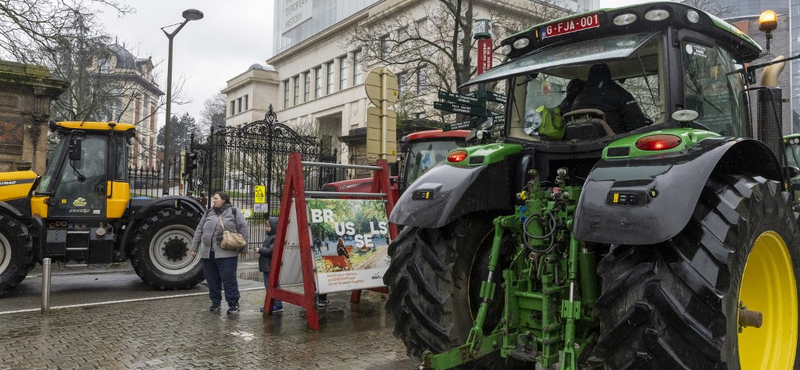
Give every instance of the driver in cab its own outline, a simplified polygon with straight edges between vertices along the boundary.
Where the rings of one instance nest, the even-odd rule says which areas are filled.
[[[633,95],[612,80],[610,69],[606,63],[594,64],[590,69],[584,90],[576,97],[572,106],[572,110],[585,109],[598,109],[604,112],[606,124],[617,134],[634,130],[647,125],[650,121],[643,113]]]

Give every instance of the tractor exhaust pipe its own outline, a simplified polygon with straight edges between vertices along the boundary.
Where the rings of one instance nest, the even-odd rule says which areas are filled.
[[[763,88],[757,91],[757,115],[756,126],[757,138],[768,146],[781,164],[784,165],[782,121],[782,92],[781,88],[777,86],[779,73],[783,70],[785,63],[777,63],[765,67],[761,75],[760,84]],[[775,62],[784,59],[784,56],[779,56],[772,61]]]

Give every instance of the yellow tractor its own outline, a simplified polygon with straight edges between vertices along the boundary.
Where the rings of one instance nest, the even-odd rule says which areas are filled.
[[[20,283],[34,266],[45,258],[66,263],[99,264],[118,262],[130,259],[136,273],[147,283],[160,289],[178,289],[192,287],[204,279],[198,257],[191,257],[188,250],[195,229],[204,211],[204,206],[192,198],[181,196],[167,196],[156,199],[131,197],[128,169],[129,145],[134,142],[135,128],[132,124],[109,122],[51,122],[50,129],[59,139],[43,177],[30,170],[0,173],[0,295],[4,295]]]

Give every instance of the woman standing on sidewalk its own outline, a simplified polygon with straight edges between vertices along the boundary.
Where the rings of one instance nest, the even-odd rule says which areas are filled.
[[[221,249],[220,244],[223,230],[220,224],[220,218],[227,229],[241,233],[247,242],[249,238],[247,224],[242,214],[230,205],[230,198],[225,192],[216,192],[212,199],[212,207],[201,220],[195,232],[190,251],[191,256],[196,256],[199,252],[204,273],[208,286],[211,303],[209,311],[218,311],[221,304],[221,291],[224,285],[225,299],[229,307],[226,313],[230,314],[238,312],[240,295],[238,288],[237,276],[238,258],[240,253],[246,255],[247,247],[239,251]]]

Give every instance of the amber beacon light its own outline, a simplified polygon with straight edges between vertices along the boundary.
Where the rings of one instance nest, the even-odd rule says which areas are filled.
[[[759,17],[759,30],[765,32],[771,32],[777,28],[777,16],[775,12],[771,10],[767,10],[762,13]]]

